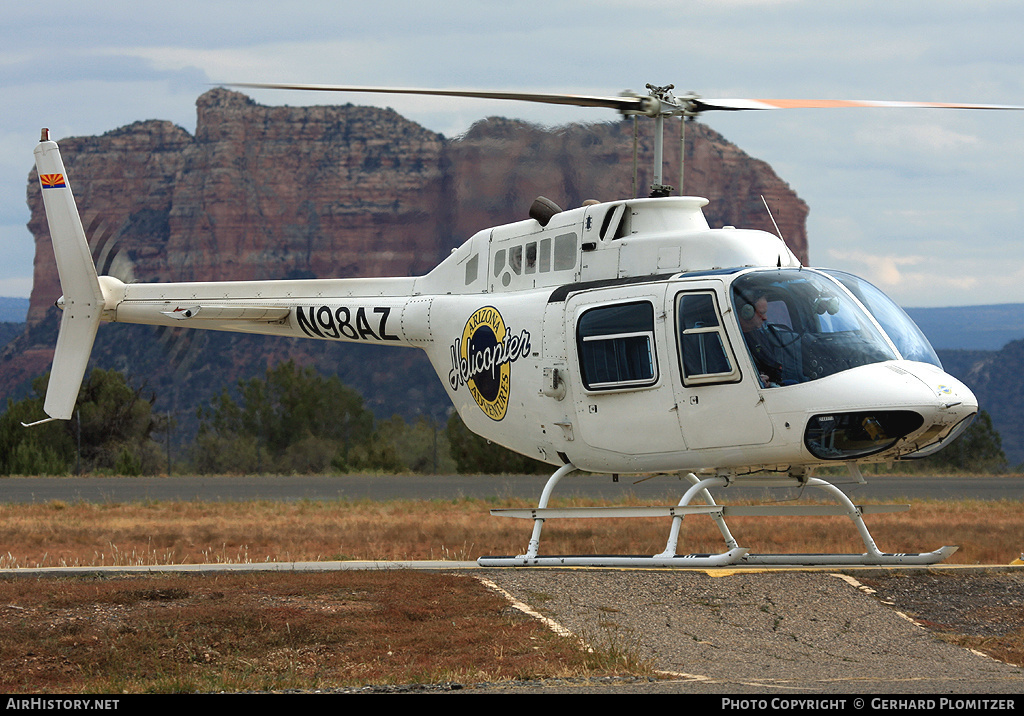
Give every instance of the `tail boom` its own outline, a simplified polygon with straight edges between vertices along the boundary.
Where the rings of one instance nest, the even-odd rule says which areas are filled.
[[[127,284],[112,276],[98,276],[57,143],[50,140],[45,129],[34,154],[63,296],[56,302],[63,311],[44,408],[49,420],[71,418],[101,319],[109,321],[205,329],[423,348],[433,340],[429,327],[430,299],[417,295],[417,277]]]

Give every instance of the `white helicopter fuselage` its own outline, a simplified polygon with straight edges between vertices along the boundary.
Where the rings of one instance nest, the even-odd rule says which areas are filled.
[[[473,432],[515,451],[555,465],[572,462],[579,469],[607,473],[783,469],[827,463],[898,459],[938,445],[978,410],[972,391],[933,364],[907,359],[859,299],[826,274],[802,267],[780,238],[761,231],[709,228],[701,210],[704,198],[679,197],[594,204],[548,216],[544,226],[535,218],[478,232],[425,277],[127,285],[102,276],[103,319],[420,348],[425,351],[464,422]],[[793,303],[780,328],[779,351],[792,359],[788,379],[768,380],[748,349],[734,289],[744,277],[764,275],[776,312]],[[805,294],[813,283],[812,303],[834,293],[842,311],[813,311],[816,321],[857,312],[841,330],[807,333],[805,325],[793,325],[801,306],[779,285],[799,285]],[[846,360],[841,351],[868,331],[876,338],[871,359]],[[845,363],[813,375],[823,339],[841,342],[825,356]],[[702,320],[687,322],[694,309]]]
[[[931,346],[905,313],[875,287],[849,274],[804,268],[779,237],[760,231],[709,228],[701,210],[708,201],[690,196],[594,203],[566,212],[538,198],[527,220],[480,231],[423,277],[131,284],[97,274],[59,151],[45,133],[34,153],[63,293],[57,304],[64,309],[44,406],[50,420],[71,418],[98,326],[102,320],[422,348],[468,428],[491,441],[558,466],[545,485],[537,508],[493,512],[534,521],[527,552],[514,557],[480,557],[481,566],[650,566],[750,564],[931,564],[948,558],[955,546],[924,553],[882,553],[861,518],[865,511],[891,511],[889,506],[856,506],[835,486],[811,475],[811,467],[839,462],[860,477],[857,463],[918,457],[934,453],[968,427],[979,406],[969,388],[943,372]],[[867,551],[860,555],[752,555],[735,540],[724,521],[727,514],[773,514],[846,514],[858,528]],[[665,551],[649,557],[542,557],[538,548],[545,520],[596,516],[672,518]],[[601,473],[680,473],[691,484],[676,506],[550,509],[547,502],[562,477],[577,469]],[[840,503],[836,508],[777,506],[735,508],[718,506],[708,490],[748,481],[767,487],[819,487]],[[678,554],[679,529],[685,514],[708,514],[716,523],[728,547],[722,554]]]

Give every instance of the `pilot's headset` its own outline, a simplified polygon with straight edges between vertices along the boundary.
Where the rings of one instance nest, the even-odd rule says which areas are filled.
[[[753,298],[746,293],[737,291],[736,294],[738,306],[737,307],[738,314],[741,320],[746,321],[752,320],[756,311],[754,304],[764,295],[755,295]]]

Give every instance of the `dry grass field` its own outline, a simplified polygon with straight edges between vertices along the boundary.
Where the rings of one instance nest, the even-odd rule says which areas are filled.
[[[651,674],[651,668],[624,647],[589,652],[522,615],[471,577],[434,573],[384,572],[334,572],[188,575],[170,576],[0,579],[0,691],[8,693],[103,693],[249,691],[353,687],[363,684],[466,683],[515,679]],[[526,547],[530,522],[488,516],[492,507],[531,506],[525,502],[460,499],[449,501],[150,502],[129,504],[51,503],[30,505],[0,504],[0,568],[106,565],[110,566],[334,560],[474,559],[483,554],[518,554]],[[962,564],[1010,564],[1024,548],[1020,502],[916,502],[909,513],[869,515],[868,522],[881,550],[930,550],[947,543],[962,546],[950,561]],[[864,551],[855,530],[846,517],[733,519],[729,523],[740,543],[756,551]],[[572,520],[546,524],[543,553],[656,553],[664,547],[668,520]],[[720,550],[720,537],[708,518],[686,519],[681,543],[690,551]],[[1023,655],[1024,631],[1017,630],[1003,654]],[[601,504],[593,501],[552,501],[552,506]]]
[[[515,555],[525,551],[531,528],[530,521],[489,516],[493,507],[530,507],[533,503],[512,500],[492,501],[462,498],[449,501],[308,501],[93,503],[0,504],[0,568],[102,565],[106,566],[344,560],[473,560],[482,555]],[[1007,565],[1024,552],[1024,506],[1019,502],[917,501],[908,512],[866,516],[866,521],[882,551],[929,551],[947,543],[961,546],[948,563]],[[587,519],[551,521],[544,526],[542,554],[656,554],[664,548],[670,522],[666,519]],[[730,518],[730,527],[739,543],[755,552],[864,552],[863,544],[850,520],[844,517],[762,518]],[[693,515],[684,521],[679,551],[722,551],[722,539],[709,518]],[[551,507],[601,505],[594,500],[552,500]]]

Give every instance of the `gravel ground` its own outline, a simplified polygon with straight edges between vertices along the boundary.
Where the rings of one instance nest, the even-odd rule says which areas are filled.
[[[907,573],[897,572],[881,572],[864,575],[858,580],[876,591],[883,603],[890,604],[931,630],[983,637],[1000,637],[1019,631],[1024,638],[1024,571],[1016,570],[931,570]]]
[[[491,570],[484,576],[520,601],[589,642],[631,650],[671,676],[669,683],[647,686],[631,684],[628,690],[706,693],[1019,693],[1024,692],[1024,670],[946,642],[935,634],[936,630],[982,635],[1011,632],[1024,626],[1024,572],[1017,570],[925,570],[849,572],[851,576],[809,571],[717,572],[653,570],[516,570]],[[549,685],[544,689],[580,692],[589,688],[578,684]],[[604,686],[595,690],[626,689],[628,685]]]

